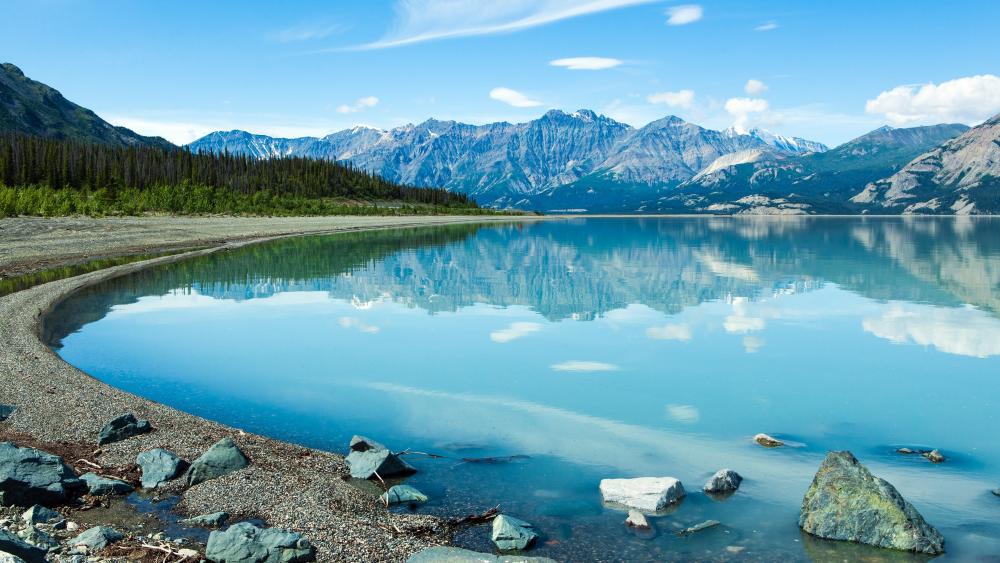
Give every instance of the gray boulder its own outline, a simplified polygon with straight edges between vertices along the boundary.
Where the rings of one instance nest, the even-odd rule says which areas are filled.
[[[12,405],[8,405],[0,404],[0,422],[4,421],[8,418],[16,411],[16,407]]]
[[[513,517],[501,514],[494,518],[492,525],[492,530],[491,539],[499,550],[521,550],[525,549],[533,543],[539,535],[533,531],[533,526],[529,523]]]
[[[114,543],[124,539],[124,535],[116,530],[106,526],[96,526],[85,531],[69,541],[68,544],[71,547],[84,546],[88,552],[98,551]]]
[[[196,526],[216,528],[221,526],[229,519],[230,515],[226,512],[219,512],[201,515],[179,521],[183,524],[190,526]]]
[[[116,479],[103,477],[91,472],[81,475],[81,478],[86,484],[90,494],[98,496],[127,494],[134,491],[134,487],[127,482]]]
[[[943,553],[944,539],[936,529],[927,523],[915,508],[901,496],[895,488],[883,479],[873,476],[849,451],[829,452],[821,464],[811,485],[805,494],[800,513],[799,526],[805,531],[820,538],[849,541],[880,547],[936,555]]]
[[[31,545],[4,529],[0,529],[0,552],[4,552],[22,559],[28,563],[44,563],[47,550]]]
[[[743,479],[741,475],[734,471],[729,469],[721,469],[712,476],[706,483],[703,488],[704,492],[708,493],[717,494],[732,492],[738,489]]]
[[[22,519],[29,525],[44,523],[49,523],[55,521],[62,520],[63,518],[61,514],[51,509],[36,504],[34,505],[22,514]]]
[[[97,441],[98,445],[104,445],[124,440],[141,434],[150,432],[153,428],[148,421],[137,419],[133,414],[129,413],[118,417],[106,424],[104,428],[99,432]]]
[[[136,459],[136,463],[140,466],[142,474],[141,479],[141,484],[143,488],[151,489],[176,478],[180,477],[189,466],[187,462],[168,450],[157,448],[140,453]]]
[[[12,554],[0,551],[0,563],[26,563],[23,559]]]
[[[220,477],[248,466],[250,462],[232,439],[226,437],[216,443],[192,463],[188,475],[188,486],[196,485],[205,481]]]
[[[216,563],[295,563],[315,561],[315,549],[308,540],[297,533],[273,528],[259,528],[248,522],[242,522],[229,527],[226,531],[213,531],[210,535],[206,549],[206,559]]]
[[[349,455],[345,458],[350,470],[351,477],[362,479],[367,479],[375,477],[376,473],[383,478],[390,476],[410,474],[417,471],[411,466],[383,445],[366,437],[356,435],[351,439]]]
[[[430,498],[414,487],[407,485],[395,485],[380,497],[383,503],[389,504],[426,502]]]
[[[553,559],[541,557],[510,556],[487,554],[454,547],[438,546],[424,549],[412,555],[407,559],[405,563],[557,563]]]
[[[52,505],[63,503],[79,494],[86,487],[76,476],[73,470],[60,457],[32,448],[20,448],[9,442],[0,442],[0,505],[30,506],[35,504]]]
[[[59,546],[59,542],[52,536],[34,526],[29,526],[18,532],[17,536],[29,544],[38,547],[47,551]]]

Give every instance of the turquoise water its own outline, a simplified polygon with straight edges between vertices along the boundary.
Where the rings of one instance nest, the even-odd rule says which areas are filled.
[[[410,458],[421,471],[407,481],[433,497],[421,512],[458,516],[494,507],[533,523],[543,536],[533,553],[563,560],[917,560],[908,555],[813,539],[796,528],[800,500],[826,450],[849,449],[876,474],[893,483],[947,539],[945,561],[1000,558],[1000,500],[989,492],[1000,485],[1000,223],[997,219],[869,218],[755,219],[725,218],[591,219],[513,225],[385,231],[290,239],[151,269],[89,289],[64,302],[46,321],[46,335],[66,360],[112,385],[239,428],[333,451],[344,451],[352,433],[368,434],[392,447],[441,454],[443,459]],[[654,520],[654,534],[635,534],[622,524],[625,514],[602,506],[597,487],[600,478],[653,475],[681,478],[690,494],[675,510]],[[739,493],[721,502],[699,493],[706,478],[726,466],[746,477]],[[900,446],[940,448],[949,461],[938,465],[893,451]],[[488,529],[480,526],[459,535],[459,544],[489,551]],[[788,440],[793,447],[766,450],[750,441],[760,431]],[[681,539],[673,532],[713,517],[724,526]],[[507,463],[467,463],[462,458],[523,455]]]

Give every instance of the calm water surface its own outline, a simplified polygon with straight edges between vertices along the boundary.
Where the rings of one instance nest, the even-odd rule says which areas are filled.
[[[563,560],[918,560],[913,556],[809,538],[796,526],[800,500],[826,450],[850,449],[875,473],[893,483],[946,537],[947,562],[1000,558],[1000,500],[989,492],[1000,485],[1000,223],[994,219],[743,219],[731,218],[593,219],[523,225],[442,227],[291,239],[152,269],[87,290],[61,305],[47,321],[47,335],[66,360],[112,385],[229,425],[319,448],[343,452],[352,433],[364,433],[393,447],[438,453],[445,459],[411,459],[421,472],[407,481],[433,496],[420,512],[457,515],[495,507],[534,523],[543,536],[533,553]],[[654,520],[655,534],[635,534],[623,525],[624,513],[602,506],[597,486],[601,477],[677,476],[690,492],[677,509]],[[737,495],[717,502],[698,492],[706,478],[726,466],[747,478]],[[949,459],[941,465],[892,453],[899,446],[939,447]],[[457,538],[466,547],[489,551],[488,528],[480,526]],[[759,431],[783,438],[796,446],[766,451],[750,440]],[[677,530],[713,517],[725,525],[688,538],[676,537]],[[464,457],[526,455],[506,464],[466,463]]]

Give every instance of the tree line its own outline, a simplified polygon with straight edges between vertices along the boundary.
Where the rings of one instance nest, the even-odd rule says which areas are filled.
[[[36,197],[83,201],[106,206],[121,199],[124,192],[130,200],[141,200],[155,207],[172,198],[175,209],[151,209],[165,211],[194,212],[217,212],[220,199],[228,207],[261,208],[276,206],[283,209],[306,206],[321,214],[324,208],[354,206],[379,208],[373,202],[393,201],[415,209],[425,206],[468,209],[478,207],[468,196],[436,188],[423,188],[398,184],[350,165],[299,157],[283,157],[261,160],[243,155],[194,153],[184,148],[171,149],[141,145],[120,147],[66,140],[50,139],[3,132],[0,136],[0,182],[8,191],[7,197],[20,198],[32,188]],[[191,210],[183,198],[201,198]],[[310,200],[328,200],[322,206]]]

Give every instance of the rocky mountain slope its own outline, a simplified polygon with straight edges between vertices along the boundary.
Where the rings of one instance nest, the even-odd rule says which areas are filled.
[[[917,157],[895,174],[867,185],[851,199],[853,203],[867,207],[877,212],[904,213],[944,213],[967,214],[982,212],[997,212],[1000,208],[1000,114],[980,125]]]
[[[127,146],[140,144],[164,147],[174,146],[163,138],[142,136],[126,128],[114,126],[102,119],[93,112],[66,99],[56,90],[42,83],[30,79],[15,65],[3,62],[0,66],[0,132],[12,132],[50,138],[75,140],[120,146]]]
[[[866,207],[849,199],[867,184],[891,175],[916,156],[967,131],[968,127],[959,123],[908,128],[882,127],[825,152],[800,155],[788,155],[775,152],[764,152],[740,159],[741,152],[726,155],[680,186],[664,200],[656,203],[659,210],[672,208],[716,212],[778,211],[782,209],[787,212],[854,213],[863,211]]]

